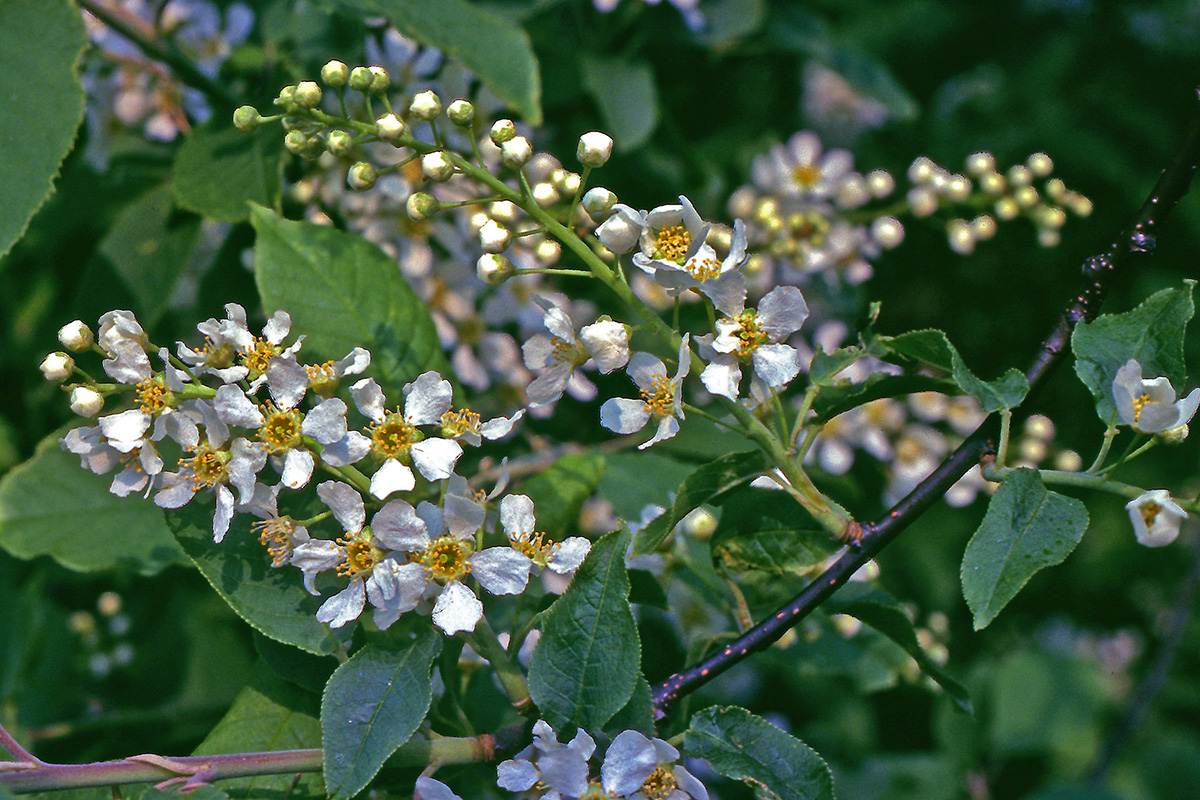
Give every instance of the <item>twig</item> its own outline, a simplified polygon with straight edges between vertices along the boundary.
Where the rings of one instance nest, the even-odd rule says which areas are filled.
[[[1133,737],[1149,712],[1151,706],[1164,686],[1171,666],[1192,615],[1193,604],[1200,584],[1200,533],[1192,538],[1193,563],[1167,616],[1159,645],[1151,665],[1117,724],[1108,737],[1087,778],[1089,784],[1098,785],[1103,781],[1120,753]]]
[[[862,525],[862,538],[793,600],[714,655],[671,676],[652,691],[656,719],[662,719],[671,705],[682,695],[695,690],[750,655],[770,645],[820,605],[862,567],[930,507],[989,450],[997,428],[995,415],[991,415],[930,475],[879,520]],[[1104,253],[1086,259],[1082,269],[1083,284],[1078,294],[1069,302],[1026,373],[1033,393],[1068,349],[1071,335],[1078,322],[1094,320],[1112,279],[1133,253],[1148,253],[1153,250],[1158,229],[1188,189],[1200,158],[1200,109],[1199,105],[1177,152],[1131,224]]]
[[[224,87],[200,71],[172,45],[157,38],[155,31],[141,20],[123,9],[111,6],[100,0],[78,0],[78,5],[137,46],[147,57],[167,65],[179,80],[203,93],[216,104],[224,108],[231,109],[238,105],[239,100]]]
[[[41,765],[45,763],[38,759],[18,743],[4,727],[0,724],[0,746],[19,762],[35,765]]]

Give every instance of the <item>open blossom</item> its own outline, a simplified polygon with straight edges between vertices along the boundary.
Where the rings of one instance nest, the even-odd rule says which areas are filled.
[[[762,299],[757,310],[740,310],[732,316],[716,321],[716,336],[704,344],[713,351],[710,362],[701,375],[701,380],[710,392],[735,400],[738,396],[742,361],[751,361],[755,375],[774,390],[784,387],[798,374],[801,366],[801,355],[795,348],[783,342],[802,326],[808,314],[808,308],[799,289],[787,285],[775,288]]]
[[[563,575],[572,573],[580,566],[590,550],[590,541],[582,537],[570,537],[558,543],[546,542],[543,533],[536,532],[533,501],[527,495],[507,495],[500,503],[501,524],[513,548],[527,556],[538,569],[548,568],[552,571]]]
[[[1130,501],[1126,506],[1138,543],[1150,547],[1159,547],[1167,545],[1174,541],[1179,534],[1182,521],[1188,517],[1187,512],[1174,501],[1166,490],[1157,489],[1147,491]]]
[[[824,152],[820,138],[812,132],[803,131],[795,134],[784,144],[775,145],[767,155],[757,157],[752,164],[752,174],[755,185],[762,191],[786,197],[807,200],[831,200],[837,195],[844,181],[852,174],[853,156],[847,150],[835,149]]]
[[[497,784],[501,788],[516,792],[538,792],[540,798],[578,798],[588,789],[589,761],[596,748],[594,740],[580,727],[568,745],[560,743],[553,728],[542,719],[533,726],[533,743],[514,757],[503,762],[497,767]]]
[[[661,738],[650,739],[635,730],[626,730],[616,736],[606,752],[600,775],[603,788],[613,796],[638,800],[708,800],[708,794],[704,786],[682,766],[674,763],[680,759],[679,751]]]
[[[641,251],[633,256],[634,264],[648,273],[675,298],[686,290],[695,289],[709,298],[717,309],[728,314],[733,314],[744,306],[746,295],[745,281],[739,269],[747,258],[745,225],[739,220],[735,224],[729,252],[724,260],[718,259],[715,250],[705,242],[711,226],[703,221],[686,197],[680,196],[680,205],[660,206],[647,213],[640,241]]]
[[[1142,367],[1136,360],[1131,359],[1118,370],[1113,383],[1112,392],[1121,420],[1139,432],[1148,433],[1164,432],[1187,424],[1200,405],[1200,388],[1193,389],[1186,398],[1177,400],[1175,391],[1167,377],[1159,377],[1148,380],[1143,379]]]
[[[226,318],[222,320],[211,318],[197,325],[197,330],[206,337],[200,349],[193,349],[180,341],[177,346],[178,357],[198,374],[210,374],[227,384],[249,378],[256,387],[261,381],[272,356],[287,356],[299,351],[303,337],[298,337],[297,341],[287,348],[280,347],[290,331],[290,316],[284,311],[276,311],[263,327],[261,337],[250,332],[244,308],[234,302],[225,305]]]
[[[629,332],[625,326],[611,320],[600,320],[583,328],[577,338],[572,320],[563,309],[540,297],[534,301],[545,310],[544,323],[552,336],[538,334],[529,339],[522,348],[526,367],[542,372],[528,385],[527,392],[531,407],[538,407],[556,401],[573,381],[582,381],[589,388],[588,395],[594,396],[594,387],[575,370],[592,359],[602,373],[607,374],[625,365],[629,359]]]
[[[639,449],[644,449],[658,442],[674,436],[679,430],[679,419],[684,417],[681,395],[682,383],[690,369],[689,335],[685,334],[682,339],[678,356],[678,365],[674,377],[668,377],[667,369],[661,360],[646,352],[635,353],[630,359],[627,372],[641,393],[641,399],[612,398],[606,401],[601,408],[601,424],[616,433],[628,434],[641,430],[653,417],[658,420],[657,430],[653,438],[639,445]]]

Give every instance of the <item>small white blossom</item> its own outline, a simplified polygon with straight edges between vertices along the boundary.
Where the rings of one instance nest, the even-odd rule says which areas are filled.
[[[604,789],[612,795],[633,800],[708,800],[708,794],[704,786],[682,766],[674,764],[681,758],[678,750],[662,739],[649,739],[636,730],[627,730],[617,735],[606,752],[601,771],[601,781]]]
[[[614,140],[607,134],[596,131],[591,131],[580,136],[577,149],[577,156],[580,162],[588,167],[594,168],[602,166],[606,163],[611,155]]]
[[[80,320],[75,320],[61,327],[57,336],[62,345],[73,352],[78,352],[89,348],[94,340],[93,334],[90,328]]]
[[[701,375],[701,379],[708,391],[734,400],[738,399],[742,360],[748,360],[753,364],[755,375],[773,389],[783,388],[799,373],[802,358],[795,348],[783,342],[802,326],[808,314],[808,309],[800,290],[791,286],[778,286],[765,296],[756,311],[746,310],[716,322],[716,334],[711,342],[704,342],[713,352],[710,362]]]
[[[678,366],[674,377],[669,377],[665,365],[657,357],[643,352],[635,353],[629,360],[627,371],[640,393],[642,399],[610,398],[601,407],[601,425],[617,433],[628,434],[641,430],[652,418],[657,418],[658,426],[653,438],[638,447],[643,449],[673,436],[679,431],[679,419],[684,417],[681,395],[682,382],[690,370],[689,336],[685,334],[682,339],[678,356]]]
[[[570,574],[577,570],[590,551],[590,541],[582,537],[569,537],[561,542],[546,542],[544,533],[537,533],[533,502],[527,495],[507,495],[500,503],[501,524],[513,548],[524,554],[539,568],[547,568],[559,574]]]
[[[598,227],[595,232],[598,239],[608,250],[619,255],[629,252],[639,243],[645,225],[647,212],[637,210],[625,204],[617,203],[611,207],[611,213]]]
[[[1137,541],[1141,544],[1150,547],[1161,547],[1169,544],[1175,540],[1179,534],[1182,521],[1188,517],[1187,512],[1174,501],[1166,490],[1154,489],[1143,493],[1126,504]]]
[[[595,741],[581,727],[568,745],[560,743],[553,728],[542,719],[533,726],[533,743],[514,757],[501,763],[497,769],[497,786],[513,792],[537,791],[540,798],[578,798],[588,789],[589,761],[595,750]]]
[[[68,354],[61,352],[56,352],[48,354],[39,367],[47,381],[61,382],[70,377],[74,370],[75,364],[73,359]]]
[[[95,417],[104,406],[104,396],[95,390],[85,386],[77,386],[71,391],[69,406],[73,413],[86,418]]]
[[[1159,377],[1149,380],[1144,380],[1141,366],[1135,359],[1131,359],[1118,370],[1113,383],[1112,392],[1121,420],[1139,432],[1148,433],[1158,433],[1168,431],[1188,423],[1200,405],[1200,388],[1193,389],[1186,398],[1177,400],[1175,391],[1166,377]]]

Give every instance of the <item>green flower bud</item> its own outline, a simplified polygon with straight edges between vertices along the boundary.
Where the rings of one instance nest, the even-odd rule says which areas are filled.
[[[372,76],[371,83],[369,89],[373,94],[380,95],[384,94],[390,86],[390,77],[385,69],[380,66],[372,66],[368,68]]]
[[[584,194],[581,204],[584,209],[594,221],[601,222],[607,219],[611,210],[617,201],[617,196],[608,189],[601,187],[593,187]]]
[[[357,191],[363,191],[372,188],[375,184],[378,176],[376,170],[371,164],[361,161],[353,164],[348,173],[347,182],[350,187]]]
[[[312,81],[303,81],[296,85],[294,95],[297,105],[308,110],[314,108],[320,104],[322,97],[322,91],[319,85]]]
[[[410,111],[414,117],[426,121],[430,121],[436,118],[441,112],[443,107],[441,100],[436,93],[431,90],[426,90],[415,95],[410,104]]]
[[[426,154],[421,160],[422,172],[427,179],[437,182],[442,182],[447,180],[455,174],[455,168],[442,150]]]
[[[490,132],[490,137],[493,143],[500,146],[517,135],[515,125],[511,119],[502,119],[496,121],[492,126]]]
[[[376,127],[377,135],[383,140],[395,143],[400,139],[404,132],[405,126],[402,120],[393,113],[389,113],[382,116],[377,120]]]
[[[603,166],[611,155],[613,144],[613,139],[605,133],[595,131],[591,131],[580,136],[577,148],[577,157],[584,166],[594,168]]]
[[[59,329],[58,338],[61,343],[70,350],[78,352],[88,349],[94,343],[94,335],[90,328],[80,320],[75,320]]]
[[[346,85],[349,77],[349,69],[346,64],[338,60],[334,59],[326,63],[321,70],[321,78],[324,83],[332,88],[338,88]]]
[[[354,140],[351,134],[343,130],[334,130],[329,133],[326,140],[326,146],[329,152],[337,156],[346,156],[354,145]]]
[[[71,356],[62,352],[48,354],[39,367],[47,381],[60,382],[66,380],[73,372],[75,364]]]
[[[349,85],[351,89],[361,92],[366,92],[370,90],[374,77],[370,69],[366,67],[360,66],[351,70],[349,77]]]
[[[287,133],[284,140],[285,146],[288,151],[298,155],[303,154],[309,145],[309,137],[303,132],[298,130],[294,130]]]
[[[462,127],[469,127],[472,123],[474,119],[474,109],[472,104],[468,101],[464,99],[455,99],[449,106],[447,112],[449,119],[456,125]]]
[[[295,98],[296,85],[292,85],[288,85],[282,88],[273,102],[276,105],[286,109],[294,107],[296,103]]]
[[[440,208],[440,204],[438,200],[428,193],[422,192],[411,194],[406,203],[406,210],[410,218],[416,221],[420,221],[425,219],[437,212]]]
[[[262,118],[255,107],[248,105],[244,105],[237,108],[233,115],[233,121],[236,128],[241,131],[246,132],[254,131],[259,125]]]
[[[533,155],[532,147],[527,138],[522,136],[516,136],[501,144],[501,161],[507,166],[518,169],[528,163]]]
[[[514,274],[514,269],[510,260],[501,254],[491,253],[486,253],[477,260],[477,276],[486,283],[493,285],[498,285],[504,282]]]

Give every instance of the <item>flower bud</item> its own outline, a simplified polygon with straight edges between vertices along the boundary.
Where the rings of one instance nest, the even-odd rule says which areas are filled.
[[[554,184],[561,193],[568,196],[574,196],[579,190],[582,184],[582,177],[577,173],[563,170],[560,176],[556,177]]]
[[[878,169],[870,171],[866,176],[867,188],[873,198],[877,199],[881,199],[891,194],[895,189],[895,181],[892,175],[886,170]]]
[[[512,239],[510,231],[493,219],[488,219],[479,230],[479,236],[482,249],[487,253],[499,253],[507,249]]]
[[[394,143],[399,140],[405,129],[405,123],[393,113],[389,113],[382,116],[377,120],[376,125],[377,134],[381,139]]]
[[[447,110],[447,114],[452,123],[461,127],[468,127],[472,125],[474,118],[474,107],[469,101],[460,98],[453,101],[449,106]]]
[[[1007,182],[1004,177],[997,172],[988,172],[979,177],[978,182],[982,191],[988,194],[997,195],[1003,194],[1007,187]]]
[[[442,102],[436,93],[431,90],[426,90],[415,95],[410,104],[410,111],[414,117],[427,121],[431,121],[441,114],[443,107]]]
[[[1047,177],[1053,170],[1053,163],[1050,157],[1044,153],[1039,153],[1041,152],[1030,155],[1026,162],[1026,166],[1035,177]]]
[[[501,145],[501,162],[514,169],[519,169],[529,161],[533,154],[531,145],[525,136],[515,136]]]
[[[437,212],[440,208],[440,204],[438,200],[428,193],[422,192],[417,192],[410,195],[406,203],[406,210],[410,218],[416,221],[420,221],[425,219]]]
[[[1181,444],[1185,441],[1189,432],[1189,426],[1185,423],[1183,424],[1156,434],[1157,438],[1164,444],[1173,446]]]
[[[343,130],[333,130],[328,135],[326,141],[326,146],[329,152],[337,156],[344,156],[348,154],[354,143],[352,135]]]
[[[1040,246],[1048,248],[1058,246],[1061,242],[1061,232],[1056,229],[1043,228],[1038,230],[1037,235],[1037,239]]]
[[[1038,202],[1039,198],[1039,194],[1035,188],[1029,185],[1018,187],[1014,192],[1013,197],[1017,204],[1023,208],[1030,208]]]
[[[971,193],[972,185],[969,179],[961,175],[952,175],[946,182],[942,190],[944,195],[948,198],[956,202],[961,202],[967,200]]]
[[[584,194],[580,204],[594,221],[600,222],[607,218],[617,200],[617,196],[608,189],[601,187],[593,187]]]
[[[370,90],[374,76],[369,68],[363,66],[359,66],[351,69],[348,82],[351,89],[361,92],[366,92]]]
[[[994,218],[986,214],[982,214],[977,216],[971,220],[970,225],[971,230],[976,239],[981,241],[993,238],[997,231],[997,226]]]
[[[255,130],[261,122],[261,116],[255,107],[248,105],[243,105],[236,109],[233,116],[233,121],[236,128],[241,131],[246,132],[251,132]]]
[[[946,230],[949,246],[953,251],[962,255],[968,255],[972,253],[975,247],[976,241],[969,224],[965,220],[955,218],[947,222]]]
[[[1145,492],[1126,504],[1137,541],[1144,546],[1157,547],[1168,545],[1177,538],[1182,521],[1187,518],[1187,512],[1174,501],[1166,490],[1158,489]]]
[[[1023,165],[1015,165],[1008,170],[1007,175],[1007,179],[1010,185],[1014,187],[1019,187],[1031,185],[1033,178],[1033,174],[1029,168]]]
[[[605,316],[595,322],[582,328],[579,335],[580,342],[603,374],[608,374],[625,366],[630,358],[630,327]]]
[[[504,256],[496,253],[485,253],[477,260],[477,276],[486,283],[493,285],[499,285],[511,277],[514,271],[511,261]]]
[[[984,175],[995,171],[995,157],[989,152],[976,152],[967,157],[966,164],[966,170],[968,174],[978,178]]]
[[[613,146],[613,139],[607,134],[597,131],[591,131],[580,136],[577,148],[577,158],[585,167],[594,168],[603,166],[610,158]]]
[[[290,152],[298,155],[303,153],[307,150],[309,143],[309,137],[303,132],[298,130],[294,130],[287,133],[284,140],[285,147]]]
[[[1020,212],[1020,207],[1012,197],[1006,196],[999,199],[994,206],[995,217],[1002,221],[1010,220],[1016,217]]]
[[[338,88],[346,85],[350,74],[349,69],[346,64],[336,59],[328,61],[322,68],[320,74],[323,82],[332,88]]]
[[[282,107],[286,109],[295,105],[295,85],[287,85],[281,89],[274,101],[275,105]]]
[[[70,409],[77,415],[88,418],[95,417],[104,406],[104,396],[90,387],[82,386],[76,386],[72,391],[70,397]]]
[[[74,352],[80,352],[90,347],[94,341],[94,337],[90,327],[80,320],[75,320],[61,327],[58,333],[58,339],[63,346]]]
[[[913,215],[919,218],[928,217],[937,211],[938,205],[938,199],[935,192],[929,186],[918,186],[910,190],[907,194],[907,202]]]
[[[378,177],[377,172],[373,166],[369,163],[360,161],[352,165],[348,173],[347,180],[348,185],[353,189],[357,191],[363,191],[374,187]]]
[[[301,81],[296,87],[294,95],[296,103],[301,107],[307,109],[312,109],[319,105],[322,99],[322,91],[320,87],[316,82],[310,81]]]
[[[538,243],[534,250],[534,258],[544,267],[550,267],[557,263],[561,256],[561,245],[557,240],[551,239],[545,239]]]
[[[55,352],[46,356],[39,367],[47,381],[61,382],[67,379],[73,373],[75,364],[70,355],[62,352]]]
[[[520,211],[516,204],[510,201],[504,200],[494,201],[489,207],[488,212],[489,217],[496,220],[501,223],[511,224],[516,222],[520,216]]]
[[[555,186],[549,183],[537,183],[531,189],[531,195],[538,206],[544,208],[551,206],[560,199],[559,193]]]
[[[369,88],[370,92],[377,95],[382,95],[387,91],[390,86],[390,77],[385,69],[380,66],[370,66],[368,69],[371,75],[371,82]]]
[[[443,182],[452,177],[455,171],[454,165],[450,161],[444,151],[436,151],[424,155],[421,160],[422,172],[427,179],[437,182]]]
[[[865,178],[857,174],[852,174],[842,180],[837,192],[836,201],[839,207],[845,209],[855,209],[861,207],[870,201],[871,197]]]
[[[907,174],[910,181],[915,184],[925,183],[931,181],[939,169],[935,163],[927,157],[921,156],[914,160],[910,166]]]
[[[891,249],[897,246],[904,240],[904,227],[895,217],[884,216],[876,219],[871,224],[870,231],[872,239],[884,249]]]
[[[618,255],[629,252],[637,245],[645,224],[645,212],[639,211],[624,204],[616,204],[611,214],[596,230],[596,236],[607,249]]]
[[[511,119],[500,119],[493,124],[490,131],[490,137],[492,142],[498,146],[501,146],[517,135],[515,125]]]

